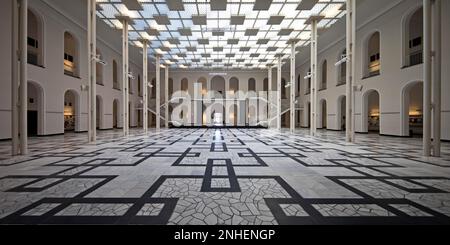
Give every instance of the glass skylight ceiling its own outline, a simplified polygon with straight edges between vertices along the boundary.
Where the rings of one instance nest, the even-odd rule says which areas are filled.
[[[283,59],[289,57],[290,51],[290,41],[295,40],[297,48],[308,45],[310,40],[310,26],[304,23],[311,16],[321,15],[325,17],[318,24],[318,28],[328,28],[345,15],[345,0],[216,0],[97,0],[98,7],[97,15],[111,27],[117,29],[121,29],[122,25],[117,16],[128,16],[134,21],[130,25],[129,39],[131,44],[137,46],[142,46],[138,40],[144,38],[150,40],[149,56],[161,55],[161,62],[174,68],[220,68],[231,69],[242,68],[247,69],[266,68],[268,64],[276,64],[278,55],[283,55]]]

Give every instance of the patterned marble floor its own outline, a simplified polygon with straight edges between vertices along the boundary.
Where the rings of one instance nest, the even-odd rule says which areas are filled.
[[[100,132],[97,144],[87,144],[85,134],[76,134],[30,139],[30,156],[13,158],[9,156],[10,142],[0,142],[0,224],[179,224],[204,225],[227,224],[237,225],[316,224],[450,224],[450,144],[443,143],[443,158],[421,158],[421,139],[407,139],[384,137],[373,135],[358,135],[358,144],[346,144],[342,133],[322,131],[317,138],[308,137],[308,131],[300,130],[293,134],[256,129],[170,129],[152,132],[144,136],[140,130],[133,130],[131,136],[123,138],[120,131]]]

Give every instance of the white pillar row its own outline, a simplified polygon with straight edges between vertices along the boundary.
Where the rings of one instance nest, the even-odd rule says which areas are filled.
[[[308,21],[311,25],[311,63],[311,95],[310,101],[311,99],[310,122],[311,126],[310,131],[311,136],[316,136],[317,126],[317,38],[318,40],[317,33],[317,24],[319,20],[324,17],[318,16],[311,16]]]
[[[141,42],[143,46],[143,79],[142,83],[143,93],[143,105],[142,109],[143,123],[143,129],[145,134],[149,133],[148,132],[148,40],[144,39]]]
[[[277,100],[276,98],[277,113],[276,117],[277,123],[277,130],[281,130],[281,112],[282,114],[281,108],[282,102],[281,98],[282,76],[282,55],[280,54],[276,56],[278,56],[277,75]]]
[[[118,18],[121,22],[123,27],[122,32],[122,80],[123,112],[122,116],[123,122],[123,130],[124,136],[128,136],[129,134],[129,91],[128,81],[129,77],[129,67],[128,50],[129,46],[128,35],[128,30],[131,19],[127,16],[118,16]]]
[[[161,115],[160,111],[161,103],[161,96],[160,91],[161,93],[160,84],[160,78],[161,80],[160,71],[160,56],[158,55],[156,55],[156,65],[155,63],[156,69],[156,129],[160,129],[160,125]]]
[[[296,101],[295,95],[296,91],[295,70],[295,57],[296,59],[295,47],[296,41],[292,41],[291,43],[291,47],[290,68],[290,98],[291,96],[290,103],[290,132],[293,133],[295,132],[295,122],[296,108],[295,99]]]
[[[424,124],[423,129],[423,152],[424,156],[431,156],[431,106],[431,99],[432,71],[432,29],[431,0],[423,0],[424,34],[424,73],[423,104],[423,120]]]
[[[97,62],[96,43],[96,0],[88,0],[88,15],[88,57],[88,76],[89,82],[88,89],[89,93],[88,100],[88,142],[96,142],[96,79],[96,66]]]
[[[11,121],[12,155],[18,155],[20,150],[19,133],[19,84],[18,63],[19,59],[18,57],[19,51],[19,47],[18,43],[19,39],[19,10],[17,0],[12,0],[12,31],[11,40],[12,44],[11,61],[11,76],[12,80],[11,89],[11,106],[12,114]]]
[[[355,83],[355,73],[356,47],[356,0],[347,0],[346,31],[346,57],[347,55],[346,63],[347,61],[346,70],[346,142],[355,142],[355,132],[354,125],[355,127],[354,112],[354,95],[355,91],[354,87]]]
[[[170,104],[169,91],[169,64],[166,64],[165,71],[165,128],[169,128],[169,108]]]
[[[433,5],[433,33],[432,35],[434,39],[433,42],[433,48],[434,52],[433,61],[433,123],[433,156],[440,157],[441,153],[441,102],[442,96],[441,87],[442,89],[441,82],[442,76],[441,72],[442,50],[441,44],[442,46],[442,34],[441,30],[442,26],[441,19],[442,11],[441,9],[442,5],[441,0],[434,0]]]
[[[28,81],[27,56],[27,42],[28,30],[27,26],[28,20],[28,0],[20,0],[19,3],[20,7],[19,14],[19,38],[20,60],[20,81],[19,87],[20,109],[19,117],[20,131],[20,154],[24,155],[28,154],[28,138],[27,122],[28,100],[28,94],[27,85]]]
[[[272,86],[273,86],[272,81],[272,66],[270,63],[268,66],[268,105],[268,111],[267,113],[268,117],[267,122],[269,130],[271,127],[272,129],[273,114],[272,109],[273,105]]]

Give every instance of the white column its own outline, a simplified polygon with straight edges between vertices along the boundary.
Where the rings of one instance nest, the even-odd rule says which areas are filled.
[[[313,19],[311,23],[311,103],[310,101],[311,106],[310,119],[311,129],[310,127],[311,136],[315,136],[316,135],[317,127],[317,115],[316,111],[317,107],[317,20]]]
[[[433,132],[433,155],[436,157],[440,157],[441,149],[441,99],[442,95],[441,88],[441,76],[442,78],[441,69],[442,51],[441,47],[442,37],[441,29],[442,25],[441,20],[441,0],[434,0],[433,9],[433,36],[434,40],[433,42],[434,46],[433,73],[434,71],[433,80]]]
[[[169,64],[166,64],[165,71],[165,120],[165,128],[169,128],[169,108],[170,104],[169,91]]]
[[[24,155],[28,154],[28,136],[27,123],[28,101],[28,96],[27,85],[28,79],[27,58],[27,42],[28,30],[27,26],[28,20],[28,0],[19,0],[20,5],[19,18],[20,18],[19,31],[20,65],[20,129],[20,154]]]
[[[129,75],[129,71],[128,48],[129,44],[128,37],[128,31],[129,17],[121,17],[120,19],[122,23],[123,27],[122,38],[122,85],[123,107],[123,130],[124,136],[129,136],[129,91],[128,93],[129,88],[128,83]]]
[[[431,156],[431,101],[432,65],[431,51],[432,41],[432,29],[431,4],[431,0],[423,0],[424,20],[424,67],[424,86],[423,90],[424,94],[423,99],[423,119],[424,123],[423,132],[423,150],[424,156]]]
[[[142,107],[143,114],[142,112],[143,118],[143,129],[145,134],[149,133],[148,132],[148,40],[142,40],[143,48],[143,82],[142,86],[143,90],[143,109]]]
[[[290,90],[290,98],[291,96],[290,105],[290,129],[291,133],[295,133],[295,123],[296,107],[295,100],[296,100],[295,96],[296,90],[295,69],[295,42],[293,41],[291,45],[291,57],[290,64],[291,62],[290,73],[290,81],[291,79],[290,85],[291,83]]]
[[[12,109],[11,121],[12,155],[18,155],[19,153],[19,97],[19,86],[18,63],[18,57],[19,49],[18,45],[19,35],[19,17],[17,0],[13,0],[12,3],[12,41],[11,39],[12,45],[11,72],[11,90],[11,111]]]
[[[282,114],[281,108],[282,102],[281,98],[282,80],[282,58],[281,54],[278,58],[277,77],[277,99],[276,104],[277,102],[277,117],[276,115],[277,121],[277,130],[281,130],[281,112]]]
[[[160,90],[160,57],[158,54],[156,57],[156,98],[156,129],[160,129],[160,120],[161,116],[160,109],[161,97]]]
[[[355,61],[356,26],[356,0],[347,0],[346,30],[346,51],[347,55],[346,76],[346,142],[354,142],[354,135],[355,137],[354,128],[354,87],[355,83],[354,79],[355,75]]]
[[[88,37],[88,74],[89,83],[88,110],[88,142],[96,142],[96,79],[96,66],[97,62],[96,57],[97,53],[96,52],[96,0],[88,0]]]
[[[272,65],[269,65],[268,68],[268,113],[267,111],[268,118],[267,123],[268,121],[268,127],[269,129],[272,128],[272,121],[273,117],[272,108],[273,104],[272,87]]]

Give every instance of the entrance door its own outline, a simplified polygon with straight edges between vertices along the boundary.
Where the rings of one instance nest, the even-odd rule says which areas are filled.
[[[27,128],[28,126],[28,135],[31,136],[37,136],[38,130],[38,111],[28,111],[27,115],[28,117]]]

